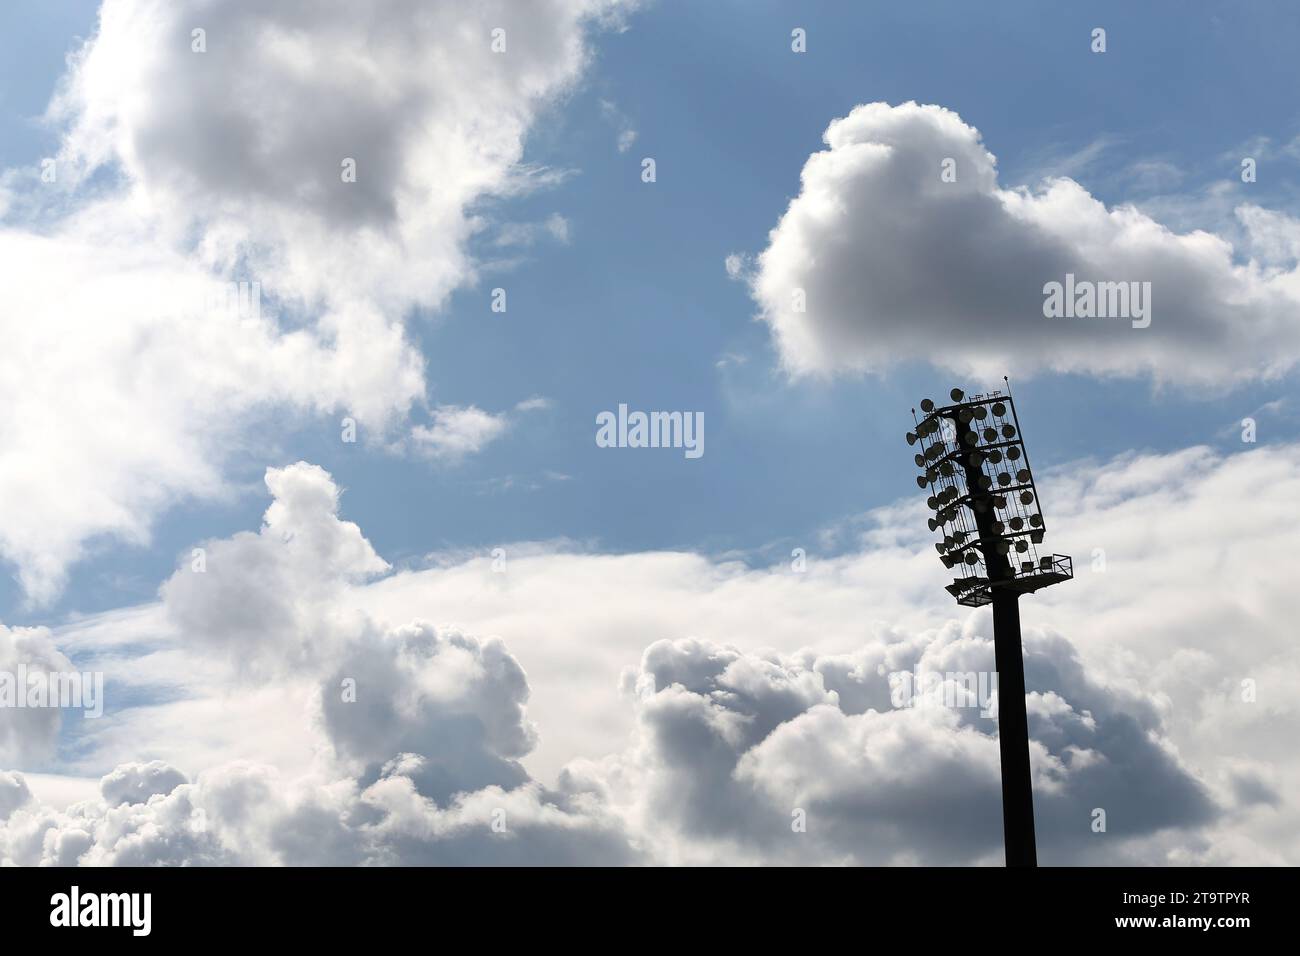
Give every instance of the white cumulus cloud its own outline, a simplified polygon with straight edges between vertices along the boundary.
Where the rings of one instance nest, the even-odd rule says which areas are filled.
[[[146,545],[156,516],[180,500],[210,500],[231,492],[225,476],[249,449],[249,425],[349,416],[384,436],[427,398],[423,359],[402,325],[411,306],[435,307],[477,272],[465,244],[486,223],[469,208],[482,198],[515,196],[536,181],[524,160],[524,142],[535,117],[581,78],[593,33],[632,5],[614,0],[503,0],[472,6],[399,0],[269,4],[196,0],[104,0],[95,34],[74,54],[47,116],[61,136],[55,185],[9,171],[0,172],[0,336],[0,401],[8,411],[0,428],[0,556],[14,565],[26,595],[36,605],[54,600],[91,538]],[[262,309],[213,308],[229,282],[257,283]],[[506,30],[506,52],[492,52],[492,30]],[[568,221],[555,216],[545,228],[563,240]]]
[[[410,435],[412,446],[417,453],[434,460],[453,463],[478,452],[505,433],[510,425],[509,415],[491,413],[474,406],[460,406],[444,405],[433,408],[431,424],[413,426]]]
[[[0,855],[14,862],[907,862],[998,863],[1000,850],[996,729],[979,707],[948,708],[935,693],[912,708],[895,706],[890,674],[973,673],[992,669],[989,613],[956,610],[939,587],[944,579],[912,502],[878,510],[861,522],[858,548],[833,557],[810,554],[806,572],[746,567],[690,554],[597,555],[513,545],[505,574],[493,574],[486,559],[439,561],[426,570],[389,573],[357,527],[341,518],[339,488],[323,470],[303,463],[267,473],[272,500],[262,531],[209,543],[207,572],[181,567],[163,589],[161,613],[146,607],[73,624],[45,637],[105,673],[110,715],[76,737],[74,771],[107,775],[98,797],[58,808],[32,800],[10,776]],[[1045,862],[1195,863],[1294,860],[1297,774],[1291,743],[1300,725],[1291,690],[1300,682],[1300,664],[1287,623],[1297,612],[1285,557],[1294,546],[1277,516],[1295,493],[1298,448],[1278,445],[1225,456],[1200,448],[1167,455],[1133,455],[1043,476],[1044,495],[1057,502],[1051,543],[1076,556],[1077,580],[1026,600],[1025,658],[1040,845]],[[1243,503],[1231,528],[1211,520],[1229,498]],[[1107,810],[1106,834],[1091,831],[1094,808]],[[1092,549],[1104,549],[1107,571],[1088,570]]]
[[[1209,232],[1176,233],[1131,206],[1107,207],[1071,178],[1052,178],[1027,189],[1000,184],[995,159],[976,129],[942,106],[876,102],[860,106],[830,123],[823,137],[827,148],[810,156],[801,173],[801,188],[771,233],[751,279],[752,292],[787,369],[794,375],[879,372],[910,358],[981,377],[1048,370],[1102,375],[1149,376],[1158,381],[1218,385],[1279,374],[1294,365],[1300,342],[1300,276],[1293,243],[1280,237],[1294,231],[1294,223],[1259,213],[1241,216],[1247,234],[1256,233],[1257,259]],[[1044,287],[1069,275],[1086,282],[1151,283],[1150,327],[1136,328],[1126,319],[1044,317]]]

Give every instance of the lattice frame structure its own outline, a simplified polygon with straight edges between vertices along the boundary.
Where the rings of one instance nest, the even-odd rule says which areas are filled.
[[[913,460],[921,470],[916,484],[931,493],[927,502],[934,514],[929,520],[929,528],[944,535],[935,546],[946,568],[962,570],[946,588],[961,605],[976,607],[991,603],[995,587],[1027,593],[1073,578],[1070,556],[1038,553],[1047,529],[1013,399],[1008,392],[995,391],[967,396],[959,389],[952,389],[950,404],[939,407],[930,398],[922,401],[920,418],[913,408],[915,431],[908,433],[908,441],[917,451]]]

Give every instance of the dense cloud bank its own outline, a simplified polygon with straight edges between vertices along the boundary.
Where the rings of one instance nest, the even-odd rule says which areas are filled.
[[[274,689],[304,675],[316,686],[290,740],[316,755],[310,772],[288,778],[272,765],[244,760],[184,771],[161,761],[122,764],[101,780],[99,797],[56,810],[38,803],[17,773],[0,779],[0,858],[16,864],[823,862],[827,863],[996,863],[1001,846],[995,701],[973,678],[992,669],[992,647],[976,617],[917,633],[885,632],[849,654],[755,652],[692,637],[654,642],[621,681],[626,705],[635,713],[635,730],[622,751],[568,763],[552,788],[533,778],[522,764],[540,733],[528,714],[529,681],[505,643],[422,621],[389,626],[339,600],[350,588],[387,569],[356,525],[339,517],[339,488],[322,468],[300,463],[266,473],[271,502],[260,531],[208,543],[205,570],[182,566],[162,588],[163,608],[188,652],[234,689]],[[1025,646],[1041,846],[1045,860],[1088,859],[1094,851],[1213,821],[1221,809],[1168,741],[1158,700],[1087,676],[1074,647],[1060,635],[1031,632]],[[1104,837],[1090,829],[1098,806],[1109,819]]]

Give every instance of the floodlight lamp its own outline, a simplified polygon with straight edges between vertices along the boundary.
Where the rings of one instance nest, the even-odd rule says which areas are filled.
[[[934,403],[930,398],[926,398],[921,401],[920,406],[923,412],[928,414],[935,408]]]
[[[955,386],[950,392],[950,396],[953,402],[958,402],[962,401],[964,394],[963,390]]]
[[[908,431],[906,434],[906,439],[909,445],[913,445],[919,440],[919,436],[915,432]]]
[[[1006,414],[1007,409],[1004,403],[1001,402],[997,402],[992,405],[992,411],[995,416],[1001,417]]]

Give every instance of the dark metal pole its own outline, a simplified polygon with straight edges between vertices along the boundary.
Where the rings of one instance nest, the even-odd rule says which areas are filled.
[[[972,495],[972,509],[991,586],[994,626],[995,664],[998,674],[998,722],[1002,791],[1005,856],[1007,866],[1036,866],[1036,853],[1021,635],[1017,593],[997,583],[1012,580],[1014,574],[1009,559],[993,547],[997,538],[992,527],[995,515],[991,494],[984,492],[981,482],[983,471],[979,458],[971,458],[976,443],[966,441],[972,430],[970,423],[953,418],[968,493]]]
[[[1007,866],[1037,866],[1032,788],[1025,700],[1025,688],[1018,594],[1005,588],[993,588],[993,604],[995,663],[998,673],[998,727],[1001,769],[1005,856]]]

